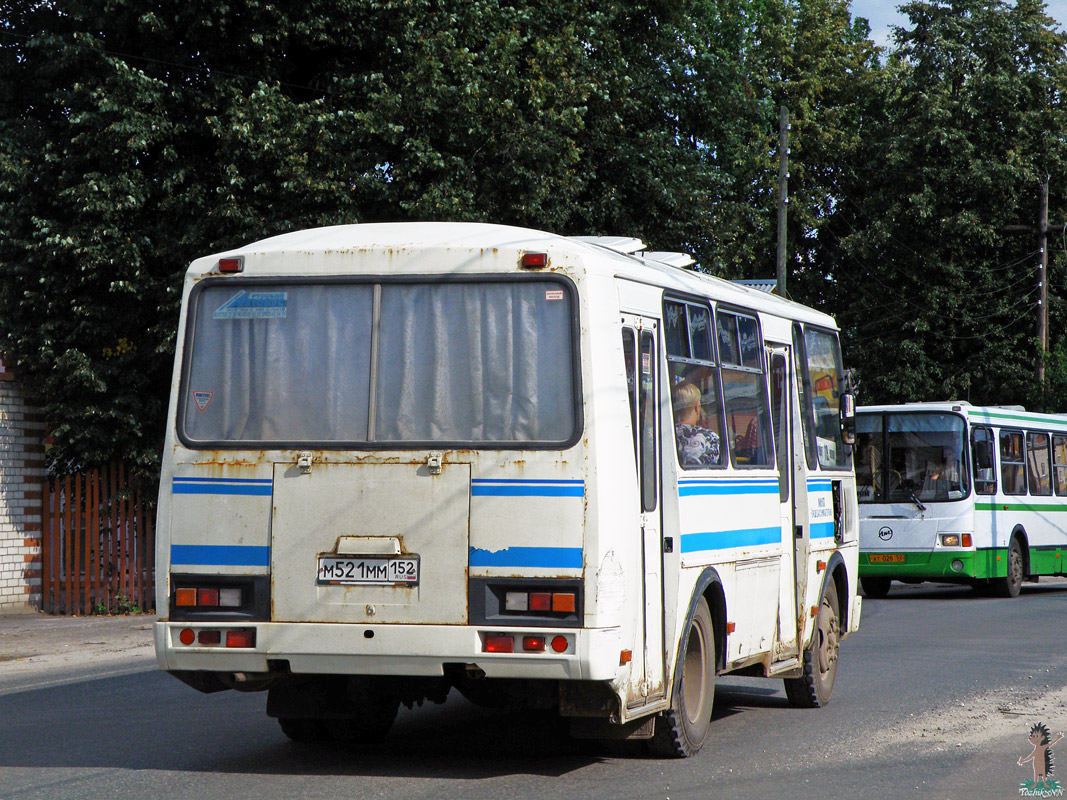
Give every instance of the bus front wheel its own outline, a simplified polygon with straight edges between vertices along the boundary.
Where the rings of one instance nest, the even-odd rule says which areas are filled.
[[[710,611],[705,599],[700,596],[680,646],[670,709],[656,720],[654,733],[649,745],[653,752],[662,756],[687,757],[696,753],[704,743],[709,728],[714,698],[717,659],[714,628]]]
[[[830,577],[826,583],[816,619],[816,623],[811,642],[803,653],[803,674],[796,678],[785,678],[784,683],[787,696],[792,705],[800,707],[821,707],[829,702],[835,682],[840,638],[840,614],[835,581]]]
[[[1008,553],[1007,576],[995,580],[994,586],[996,592],[1000,597],[1013,598],[1019,596],[1024,576],[1024,565],[1022,549],[1019,537],[1015,535],[1012,539]]]
[[[869,577],[860,578],[860,584],[865,596],[874,599],[880,599],[884,598],[888,595],[892,580],[887,577]]]

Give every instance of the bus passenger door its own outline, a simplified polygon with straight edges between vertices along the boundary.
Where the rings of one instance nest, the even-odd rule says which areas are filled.
[[[794,384],[790,371],[792,363],[788,347],[776,346],[769,349],[770,368],[771,408],[779,482],[782,547],[781,568],[779,573],[778,632],[774,655],[775,661],[798,656],[796,604],[795,532],[796,528],[794,498],[796,483],[793,466],[794,459],[792,414],[796,400],[791,388]]]
[[[661,499],[659,466],[660,462],[659,417],[658,322],[652,319],[627,315],[624,319],[623,345],[626,356],[627,381],[635,440],[634,444],[638,475],[638,505],[640,529],[639,556],[643,574],[641,666],[634,665],[628,690],[629,706],[640,706],[653,699],[665,695],[665,657],[663,611],[663,547],[661,531],[660,503]],[[635,647],[634,662],[638,652]]]

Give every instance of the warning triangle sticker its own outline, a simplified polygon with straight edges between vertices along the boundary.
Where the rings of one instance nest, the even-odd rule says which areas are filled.
[[[208,405],[213,397],[213,392],[207,391],[194,391],[193,394],[194,401],[199,411],[203,411]]]

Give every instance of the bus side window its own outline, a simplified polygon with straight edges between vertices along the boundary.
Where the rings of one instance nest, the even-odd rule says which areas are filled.
[[[768,406],[766,382],[762,364],[762,343],[756,318],[719,311],[716,318],[720,351],[723,392],[726,402],[727,431],[734,466],[767,467],[772,465],[771,429]]]
[[[1067,436],[1058,435],[1054,435],[1052,439],[1053,445],[1053,454],[1054,486],[1056,495],[1061,496],[1067,496]]]
[[[1023,448],[1023,433],[1014,431],[1000,431],[1001,478],[1004,493],[1010,495],[1026,495],[1025,470]]]
[[[1050,461],[1049,434],[1028,432],[1026,437],[1027,451],[1027,464],[1028,482],[1031,494],[1042,496],[1052,495]]]
[[[622,331],[622,344],[624,356],[624,364],[631,424],[634,438],[635,465],[638,453],[637,397],[636,352],[636,335],[632,328],[625,327]]]
[[[678,463],[684,469],[700,469],[724,465],[725,451],[722,445],[722,403],[712,340],[712,315],[709,306],[688,302],[667,300],[665,304],[664,325]]]
[[[993,440],[992,433],[988,428],[976,427],[972,429],[972,457],[974,469],[974,486],[977,494],[990,495],[995,494],[997,484],[994,457]]]

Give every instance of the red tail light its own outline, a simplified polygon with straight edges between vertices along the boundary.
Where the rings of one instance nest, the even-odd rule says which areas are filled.
[[[491,653],[510,653],[514,652],[514,637],[507,635],[502,635],[490,634],[485,637],[484,651]]]
[[[255,630],[249,629],[235,629],[226,631],[226,647],[241,648],[251,648],[255,647]]]

